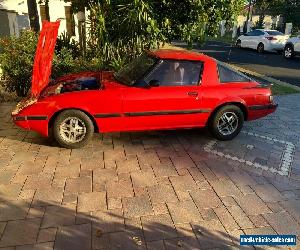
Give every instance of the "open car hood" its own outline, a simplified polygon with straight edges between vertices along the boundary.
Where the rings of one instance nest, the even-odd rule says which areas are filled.
[[[13,116],[18,114],[24,108],[37,102],[39,96],[40,96],[41,92],[48,84],[51,73],[52,63],[60,22],[61,21],[53,22],[43,21],[42,29],[39,36],[33,68],[32,82],[31,91],[30,95],[26,98],[19,102],[15,108],[12,112]]]
[[[42,27],[39,38],[37,48],[34,62],[32,79],[31,96],[33,98],[38,98],[42,90],[48,85],[52,67],[52,63],[58,32],[60,21],[52,22],[44,21]]]

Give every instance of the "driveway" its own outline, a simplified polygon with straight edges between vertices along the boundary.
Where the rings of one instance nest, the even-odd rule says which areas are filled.
[[[258,54],[255,50],[241,49],[235,48],[228,44],[220,42],[209,42],[203,47],[198,49],[202,52],[211,56],[221,61],[231,63],[241,67],[252,71],[257,72],[263,75],[269,76],[282,81],[298,86],[300,86],[300,57],[296,58],[293,60],[287,60],[281,55],[270,53]]]
[[[12,125],[9,113],[13,105],[0,103],[0,249],[73,249],[209,249],[228,246],[235,246],[239,249],[239,234],[300,234],[300,118],[298,114],[300,108],[299,95],[281,96],[278,100],[280,105],[278,112],[262,120],[247,123],[240,136],[232,142],[219,142],[212,139],[205,130],[193,130],[95,135],[91,144],[84,149],[74,150],[61,149],[52,145],[50,141],[30,132],[23,131]]]

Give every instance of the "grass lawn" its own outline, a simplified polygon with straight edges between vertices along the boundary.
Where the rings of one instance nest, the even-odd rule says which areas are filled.
[[[275,95],[282,95],[295,94],[300,93],[300,91],[288,86],[276,84],[273,84],[272,89],[272,93]]]

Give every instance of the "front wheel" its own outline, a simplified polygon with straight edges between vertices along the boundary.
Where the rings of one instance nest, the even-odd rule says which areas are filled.
[[[53,126],[53,135],[55,140],[63,147],[71,149],[79,148],[85,146],[91,138],[93,136],[94,130],[93,122],[91,120],[84,112],[77,110],[66,110],[59,114],[55,120]]]
[[[264,52],[264,44],[262,43],[260,43],[257,48],[257,52],[261,54],[262,53]]]
[[[233,105],[229,105],[223,107],[218,110],[212,118],[209,123],[209,129],[213,136],[219,140],[225,141],[234,139],[240,132],[243,126],[244,121],[244,117],[243,113],[239,107]]]
[[[292,46],[291,45],[287,45],[284,50],[284,56],[286,59],[290,59],[294,57],[294,50]]]
[[[241,45],[241,40],[238,39],[236,43],[236,47],[239,48],[243,47]]]

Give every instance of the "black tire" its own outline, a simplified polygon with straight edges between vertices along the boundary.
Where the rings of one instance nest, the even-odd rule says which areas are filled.
[[[87,144],[93,135],[94,131],[94,127],[93,123],[89,117],[83,112],[78,110],[67,110],[60,113],[56,118],[53,125],[53,136],[56,141],[60,146],[71,149],[81,148]],[[75,136],[74,140],[67,138],[71,133],[73,137]],[[80,130],[82,130],[81,134],[75,135]],[[63,125],[65,125],[65,132],[63,131]],[[74,124],[77,120],[78,127]],[[71,130],[66,130],[69,128]]]
[[[239,48],[241,48],[241,40],[239,38],[236,43],[236,47]]]
[[[259,43],[257,48],[257,52],[261,54],[262,53],[264,53],[264,44],[263,43]]]
[[[218,109],[210,120],[208,126],[208,128],[212,135],[217,139],[223,141],[231,140],[235,138],[240,132],[243,126],[244,120],[244,115],[240,108],[234,105],[229,105],[222,107],[219,110]],[[227,134],[224,132],[226,131],[221,132],[220,127],[222,127],[223,122],[222,117],[224,118],[224,115],[233,115],[231,116],[236,118],[236,122],[232,123],[231,125],[234,130],[232,130],[229,134],[229,129]],[[225,121],[224,126],[225,124],[229,128],[228,124]],[[225,130],[225,126],[224,129]]]
[[[284,51],[284,57],[287,59],[291,59],[295,57],[295,54],[294,49],[292,45],[289,44],[285,46]]]

